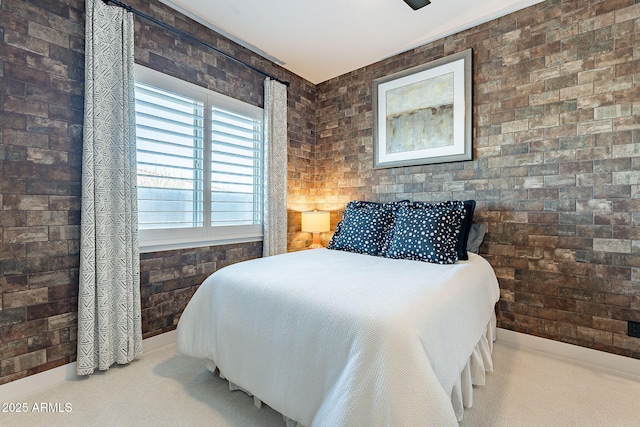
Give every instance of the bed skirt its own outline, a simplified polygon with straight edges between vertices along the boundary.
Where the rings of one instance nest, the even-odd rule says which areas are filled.
[[[471,408],[473,404],[473,386],[480,386],[485,385],[486,372],[493,372],[492,352],[496,334],[496,316],[494,311],[485,330],[485,332],[476,345],[470,357],[468,362],[462,371],[459,379],[451,393],[451,402],[458,421],[463,419],[464,408]]]
[[[486,372],[493,372],[492,352],[493,348],[493,343],[496,337],[496,316],[494,311],[483,335],[480,338],[461,373],[458,381],[451,392],[451,403],[458,421],[462,421],[465,408],[471,408],[473,404],[473,386],[485,386]],[[262,402],[250,392],[229,381],[229,387],[230,391],[240,390],[248,395],[253,397],[255,407],[262,408]],[[305,427],[295,421],[283,415],[286,427]],[[209,371],[214,372],[217,367],[213,361],[208,360],[206,366]],[[226,379],[221,371],[218,373],[221,378]]]

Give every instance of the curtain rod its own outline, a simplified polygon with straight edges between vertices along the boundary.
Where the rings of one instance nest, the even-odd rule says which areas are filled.
[[[279,82],[288,87],[290,83],[282,80],[243,61],[193,36],[154,18],[132,7],[117,0],[101,0],[107,5],[111,3],[122,8],[155,24],[184,38],[197,44],[208,48],[238,63],[247,67],[256,72]]]

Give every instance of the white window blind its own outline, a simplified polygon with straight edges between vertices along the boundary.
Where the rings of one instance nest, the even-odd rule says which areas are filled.
[[[204,103],[143,84],[137,83],[135,88],[136,92],[136,123],[139,229],[163,229],[193,227],[202,227],[204,222],[203,183],[203,139],[204,134],[203,115]]]
[[[263,110],[259,108],[140,66],[136,66],[136,123],[139,225],[141,250],[146,251],[189,247],[232,242],[258,240],[262,238],[263,130],[262,122]]]
[[[211,195],[212,226],[260,224],[262,215],[262,125],[260,120],[219,108],[212,107],[212,133],[211,168],[212,172]]]

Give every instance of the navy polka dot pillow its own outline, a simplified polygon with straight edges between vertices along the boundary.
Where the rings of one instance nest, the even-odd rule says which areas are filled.
[[[383,255],[390,258],[406,259],[424,261],[441,264],[455,264],[459,258],[456,248],[466,211],[463,201],[451,201],[433,204],[416,202],[408,206],[402,207],[395,212],[395,218],[388,249]]]
[[[378,255],[387,249],[389,240],[388,233],[392,229],[394,218],[394,211],[403,206],[409,205],[409,201],[384,203],[380,203],[357,201],[353,201],[348,203],[341,220],[337,226],[332,238],[327,246],[328,249],[339,250],[372,255]]]

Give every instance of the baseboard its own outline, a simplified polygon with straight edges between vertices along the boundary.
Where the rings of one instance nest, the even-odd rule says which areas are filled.
[[[176,343],[177,335],[176,329],[168,332],[157,335],[143,340],[143,353],[147,353],[158,349],[168,345]]]
[[[0,386],[0,402],[11,402],[21,397],[41,390],[66,381],[73,380],[78,378],[76,367],[76,361],[68,364],[20,379]],[[143,340],[143,354],[151,352],[165,346],[176,342],[176,331],[175,330],[155,336]]]
[[[604,352],[579,346],[539,337],[505,329],[497,328],[497,341],[507,343],[516,347],[524,347],[562,357],[568,358],[606,368],[624,372],[640,376],[640,360]]]

